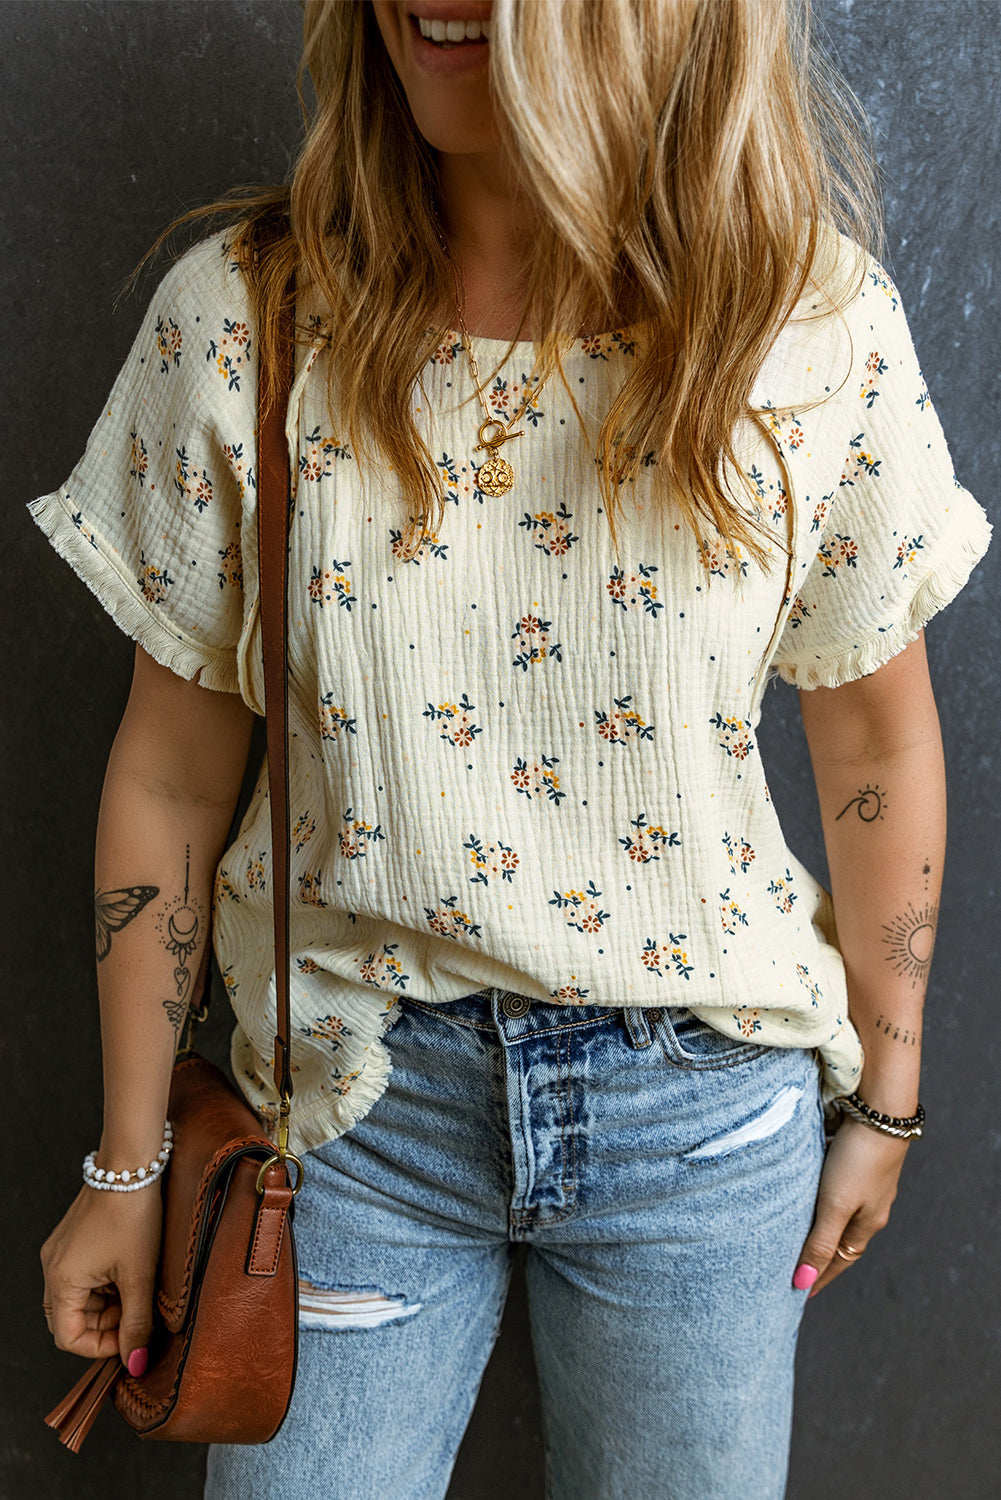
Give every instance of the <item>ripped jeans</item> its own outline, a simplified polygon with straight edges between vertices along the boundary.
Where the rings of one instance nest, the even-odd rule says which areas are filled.
[[[442,1500],[502,1320],[515,1242],[526,1241],[525,1269],[534,1355],[540,1383],[546,1468],[537,1492],[548,1500],[782,1500],[787,1477],[796,1339],[807,1296],[790,1283],[810,1223],[826,1144],[815,1052],[730,1040],[683,1009],[556,1006],[495,988],[436,1006],[405,997],[387,1039],[394,1066],[386,1092],[350,1132],[309,1153],[295,1220],[300,1276],[300,1355],[292,1406],[281,1430],[268,1445],[211,1445],[205,1495],[210,1500]]]

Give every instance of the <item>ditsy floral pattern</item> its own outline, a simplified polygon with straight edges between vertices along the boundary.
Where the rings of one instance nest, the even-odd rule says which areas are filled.
[[[555,512],[543,511],[527,513],[519,524],[533,536],[535,547],[548,556],[563,558],[580,538],[571,531],[572,514],[567,508],[565,502],[561,503]]]
[[[856,568],[858,557],[858,544],[852,536],[838,532],[821,544],[817,556],[823,565],[822,577],[837,577],[841,568]]]
[[[640,813],[639,817],[631,821],[631,826],[635,831],[618,839],[630,859],[637,863],[645,864],[661,858],[662,852],[680,846],[681,840],[680,831],[670,831],[658,825],[648,825],[645,813]]]
[[[537,665],[547,660],[562,661],[562,646],[551,637],[552,621],[543,619],[529,610],[517,621],[511,636],[516,640],[518,650],[512,664],[526,672],[531,665]]]
[[[596,888],[593,880],[590,880],[585,890],[555,891],[549,904],[565,912],[567,924],[582,933],[598,933],[611,914],[602,909],[598,899],[602,892]]]
[[[475,339],[490,412],[505,422],[529,399],[508,456],[517,476],[511,493],[490,497],[478,487],[477,410],[461,339],[446,330],[432,350],[414,404],[444,496],[444,521],[405,559],[409,518],[390,469],[364,473],[328,406],[323,324],[307,298],[298,320],[317,340],[299,355],[290,556],[292,957],[297,1093],[310,1146],[350,1126],[378,1094],[397,996],[446,998],[524,975],[523,991],[569,1005],[670,1003],[687,989],[730,1036],[819,1047],[830,1087],[847,1093],[857,1082],[860,1051],[846,1020],[843,973],[813,926],[821,889],[784,846],[752,732],[769,669],[805,687],[857,679],[892,656],[924,581],[935,601],[950,597],[985,544],[978,510],[956,478],[893,282],[874,261],[848,319],[852,369],[826,400],[820,372],[840,367],[844,327],[816,319],[766,361],[751,399],[764,420],[734,453],[750,489],[750,513],[776,533],[770,572],[707,525],[696,539],[654,495],[656,454],[644,455],[611,546],[594,464],[571,480],[581,436],[560,380],[539,384],[529,343],[498,365],[503,346]],[[82,461],[61,491],[40,501],[36,517],[125,627],[159,659],[210,686],[244,694],[260,714],[256,528],[255,337],[246,286],[222,235],[181,259],[161,285]],[[238,1020],[233,1069],[265,1123],[273,1122],[269,824],[266,782],[262,782],[217,870],[213,902],[220,967]],[[622,329],[575,340],[565,359],[572,392],[592,414],[605,412],[638,352],[638,330]]]
[[[348,808],[344,814],[344,821],[339,833],[339,847],[341,855],[346,859],[355,860],[366,856],[375,845],[386,838],[379,825],[374,826],[360,818],[354,817],[352,808]]]
[[[318,427],[305,440],[305,444],[299,455],[299,470],[301,478],[308,483],[316,483],[333,474],[338,460],[348,456],[348,450],[336,437],[323,435]]]
[[[251,354],[252,343],[249,323],[224,317],[222,324],[222,333],[220,337],[209,341],[206,358],[214,362],[218,373],[226,382],[229,390],[239,390],[242,376],[246,374]]]
[[[726,545],[719,541],[711,542],[704,538],[700,545],[704,566],[711,575],[726,578],[732,575],[742,577],[747,575],[748,564],[741,551],[739,545]],[[780,510],[775,516],[776,520],[784,512]]]
[[[657,570],[657,565],[640,563],[636,572],[626,573],[618,565],[613,569],[606,585],[608,597],[624,611],[637,610],[656,618],[659,611],[664,609],[664,602],[657,598],[657,589],[652,576]]]
[[[694,971],[694,966],[690,963],[685,945],[687,941],[686,933],[680,934],[669,934],[667,942],[658,942],[651,938],[647,940],[640,955],[641,961],[646,969],[659,977],[669,976],[673,973],[687,980]]]
[[[867,408],[871,409],[880,394],[878,381],[887,372],[888,366],[881,356],[878,350],[873,350],[869,355],[866,361],[864,378],[859,393]]]
[[[145,552],[140,552],[140,564],[141,570],[137,582],[143,597],[148,603],[160,605],[164,603],[175,581],[164,567],[160,567],[146,559]]]
[[[519,856],[512,847],[499,841],[485,845],[483,840],[471,834],[461,847],[469,852],[469,859],[474,871],[470,878],[471,882],[488,885],[490,880],[511,882],[519,864]]]
[[[568,792],[560,787],[560,777],[556,769],[559,764],[559,757],[542,755],[539,762],[531,763],[519,756],[509,777],[514,789],[529,798],[542,798],[557,807]]]
[[[654,726],[646,722],[637,711],[631,708],[632,695],[614,701],[614,709],[610,711],[603,709],[595,709],[594,714],[598,735],[609,744],[624,745],[637,740],[649,740],[653,738]]]
[[[748,917],[736,900],[731,897],[729,887],[719,894],[722,902],[721,911],[722,929],[725,936],[735,935],[739,926],[748,926]]]
[[[406,991],[410,976],[404,972],[403,965],[397,955],[398,943],[382,944],[378,951],[373,951],[358,962],[359,976],[363,983],[381,989],[395,989]]]
[[[320,606],[333,602],[350,612],[357,600],[347,573],[350,563],[333,560],[330,567],[324,568],[317,566],[312,567],[307,587],[308,596],[311,602]]]
[[[191,503],[199,514],[203,513],[211,503],[213,491],[212,482],[204,468],[198,467],[183,447],[176,451],[176,459],[174,485],[179,494],[187,501]]]
[[[792,914],[793,906],[797,899],[797,893],[792,889],[793,883],[793,874],[787,869],[784,875],[770,881],[767,888],[769,894],[773,897],[777,910],[784,915]]]
[[[453,894],[446,898],[441,898],[437,907],[425,907],[424,911],[428,927],[438,936],[455,940],[461,935],[465,937],[473,936],[478,937],[482,936],[482,930],[479,924],[474,922],[468,914],[457,906],[458,896]]]
[[[864,432],[860,432],[851,439],[839,483],[842,486],[854,486],[864,481],[865,477],[878,480],[883,460],[865,447],[866,437]]]
[[[130,434],[130,462],[129,475],[136,480],[140,486],[144,484],[149,464],[148,453],[144,439],[133,429]]]
[[[922,534],[916,537],[906,538],[898,544],[895,561],[893,565],[895,570],[913,564],[919,552],[924,549],[924,539]]]
[[[171,367],[180,365],[183,342],[183,336],[177,323],[170,317],[161,317],[156,320],[156,343],[161,362],[161,373],[167,373]]]
[[[473,744],[475,736],[483,732],[482,726],[474,722],[471,716],[475,706],[464,692],[457,703],[428,704],[422,712],[422,716],[443,725],[439,737],[455,746],[466,748]]]
[[[238,590],[243,588],[243,572],[242,553],[239,543],[234,541],[223,549],[219,549],[218,554],[220,562],[217,574],[220,588],[230,587]]]
[[[746,873],[755,859],[755,852],[752,846],[744,839],[725,832],[722,837],[722,842],[726,850],[731,874]]]
[[[333,740],[344,734],[357,734],[356,720],[348,715],[347,710],[333,703],[333,689],[321,696],[319,722],[321,740]]]
[[[749,721],[717,711],[708,721],[718,729],[718,745],[728,756],[743,762],[755,748],[752,737]]]

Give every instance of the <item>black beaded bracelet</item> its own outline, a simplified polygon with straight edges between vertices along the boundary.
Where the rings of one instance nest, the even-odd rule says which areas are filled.
[[[926,1114],[919,1101],[915,1115],[908,1117],[893,1117],[874,1110],[855,1091],[852,1094],[836,1098],[833,1102],[836,1106],[852,1117],[876,1129],[899,1138],[921,1137]]]

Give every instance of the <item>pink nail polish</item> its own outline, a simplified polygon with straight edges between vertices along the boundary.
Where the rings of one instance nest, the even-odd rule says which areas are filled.
[[[139,1378],[145,1373],[148,1362],[148,1351],[146,1347],[134,1349],[130,1354],[127,1364],[128,1372],[134,1377]]]
[[[793,1286],[800,1290],[809,1290],[818,1278],[819,1272],[816,1268],[806,1263],[801,1263],[797,1268],[793,1277]]]

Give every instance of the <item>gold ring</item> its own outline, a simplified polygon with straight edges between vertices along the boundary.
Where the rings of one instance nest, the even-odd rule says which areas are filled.
[[[850,1262],[855,1260],[862,1254],[864,1249],[858,1249],[846,1244],[839,1243],[836,1249],[835,1253],[845,1260]]]

